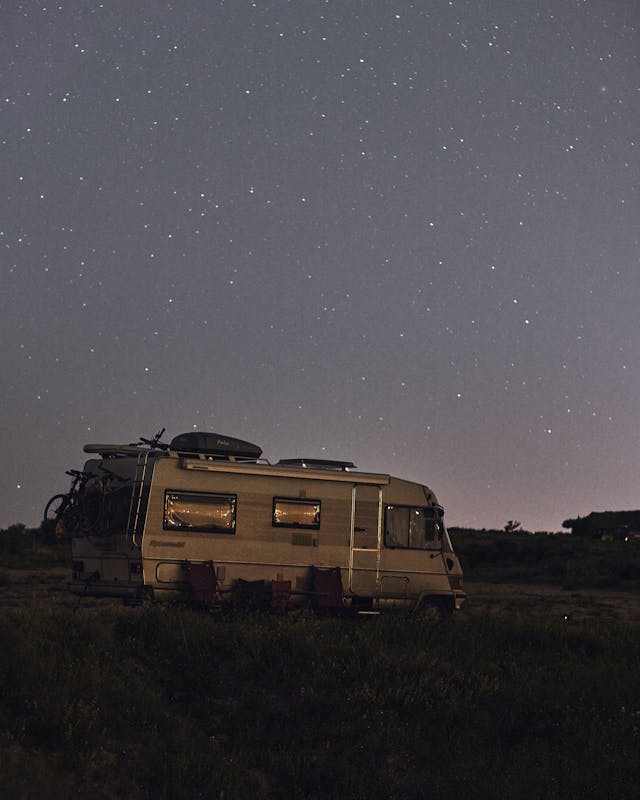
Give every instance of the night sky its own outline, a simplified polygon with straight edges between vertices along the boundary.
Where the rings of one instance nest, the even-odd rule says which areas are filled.
[[[83,465],[85,442],[131,442],[167,427],[166,438],[197,428],[256,441],[270,460],[300,456],[353,460],[363,470],[386,472],[429,484],[445,507],[449,526],[500,527],[514,517],[529,529],[559,530],[564,519],[595,510],[640,508],[639,434],[640,168],[640,7],[636,0],[413,0],[290,0],[42,2],[4,3],[0,15],[2,86],[0,99],[2,422],[1,524],[38,524],[47,498],[69,486],[64,470]]]

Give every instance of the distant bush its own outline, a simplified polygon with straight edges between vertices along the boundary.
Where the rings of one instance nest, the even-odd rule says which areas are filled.
[[[640,589],[640,544],[635,542],[603,541],[565,535],[530,534],[526,532],[477,531],[453,528],[450,533],[467,579],[474,580],[502,582],[520,581],[557,584],[569,588],[607,588]]]
[[[51,541],[49,537],[41,528],[28,529],[22,524],[18,523],[0,531],[0,566],[7,568],[35,568],[70,563],[70,546],[68,542],[57,543]]]

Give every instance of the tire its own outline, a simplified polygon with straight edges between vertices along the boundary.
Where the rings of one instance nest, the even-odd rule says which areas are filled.
[[[88,533],[98,528],[102,518],[104,499],[103,495],[91,494],[87,494],[82,497],[80,505],[80,523],[83,531]]]
[[[70,537],[72,533],[78,526],[79,521],[77,503],[73,495],[63,494],[59,494],[51,498],[45,507],[45,514],[43,525],[48,534],[54,539],[59,541]]]
[[[452,615],[454,610],[454,605],[450,598],[444,597],[427,597],[422,600],[415,610],[416,613],[422,617],[434,620],[442,620]]]
[[[45,507],[43,518],[45,525],[49,525],[56,522],[62,507],[67,498],[67,494],[56,494],[48,502]]]
[[[67,504],[67,494],[55,494],[47,503],[44,510],[42,525],[42,529],[48,539],[54,542],[58,540],[58,526],[61,516],[61,511],[63,514]]]

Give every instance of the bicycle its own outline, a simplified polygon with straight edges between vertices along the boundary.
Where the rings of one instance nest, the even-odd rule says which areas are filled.
[[[163,427],[158,433],[154,435],[152,439],[148,439],[141,436],[137,444],[143,444],[148,446],[149,450],[153,450],[157,449],[165,451],[169,450],[169,445],[160,441],[166,429]]]
[[[72,477],[72,483],[68,493],[54,495],[47,503],[44,510],[43,523],[45,531],[55,534],[55,538],[60,540],[69,537],[78,532],[88,533],[99,524],[102,514],[104,499],[104,485],[103,480],[85,472],[74,470],[69,470],[65,472]]]
[[[121,529],[126,523],[123,519],[122,491],[127,491],[127,480],[101,464],[99,468],[105,475],[99,476],[76,470],[67,470],[66,473],[72,477],[71,487],[67,493],[59,493],[50,498],[45,507],[42,526],[45,533],[58,540],[76,536],[107,536]],[[166,451],[170,446],[160,441],[166,429],[162,429],[150,439],[142,437],[133,447],[141,446],[141,452],[159,450]],[[110,485],[115,481],[124,484],[121,490]]]

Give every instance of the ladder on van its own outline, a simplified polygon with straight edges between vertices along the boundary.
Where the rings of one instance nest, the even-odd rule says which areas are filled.
[[[141,513],[145,480],[147,471],[149,455],[150,451],[138,454],[136,466],[133,479],[130,504],[127,525],[127,536],[135,548],[141,548],[142,534],[144,527],[144,519]]]
[[[367,593],[379,593],[381,586],[381,563],[383,539],[383,509],[382,484],[353,484],[351,498],[351,520],[349,546],[348,589],[352,594]],[[362,518],[358,513],[357,502],[359,489],[361,494],[367,490],[371,491],[375,489],[377,494],[377,507],[375,539],[366,527],[362,527]],[[372,518],[369,511],[366,521],[370,522]],[[366,543],[361,542],[366,537]]]

